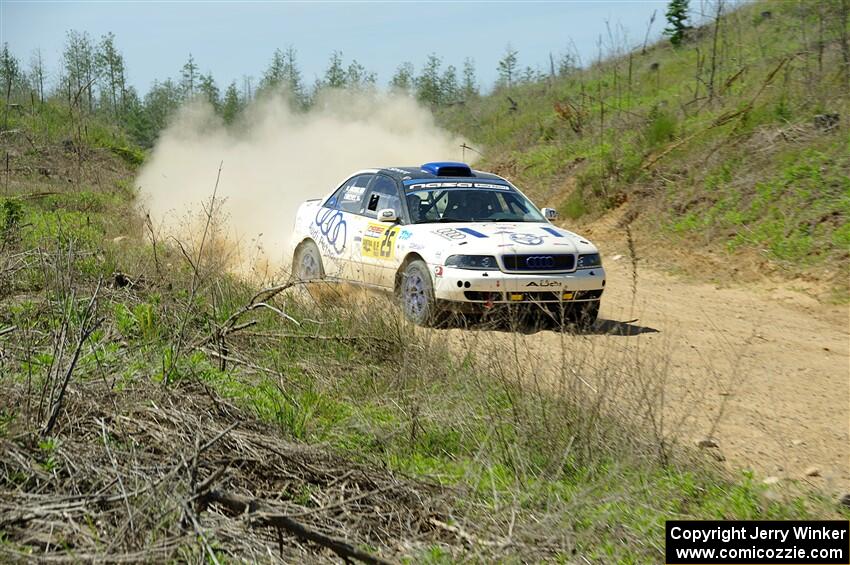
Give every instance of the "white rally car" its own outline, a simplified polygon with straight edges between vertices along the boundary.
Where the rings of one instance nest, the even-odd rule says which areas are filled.
[[[515,186],[500,176],[473,170],[465,163],[442,162],[413,167],[370,169],[355,173],[323,199],[305,201],[298,209],[292,241],[294,275],[304,280],[327,278],[366,283],[393,291],[400,300],[406,317],[419,325],[432,325],[442,318],[444,311],[485,312],[511,305],[588,326],[596,320],[606,278],[597,248],[583,237],[552,225],[549,220],[557,216],[553,209],[538,210]]]

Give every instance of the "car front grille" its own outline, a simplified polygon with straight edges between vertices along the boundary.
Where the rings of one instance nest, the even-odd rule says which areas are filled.
[[[575,254],[512,254],[502,256],[505,271],[536,272],[544,272],[567,271],[575,270]]]

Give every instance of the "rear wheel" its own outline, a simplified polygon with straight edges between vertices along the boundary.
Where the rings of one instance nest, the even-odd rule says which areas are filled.
[[[409,263],[402,274],[398,294],[405,317],[415,324],[423,326],[432,326],[436,321],[438,312],[434,294],[433,285],[427,265],[422,260],[415,260]]]
[[[296,278],[303,281],[321,279],[325,277],[321,256],[318,248],[314,242],[310,241],[305,241],[297,249],[293,261],[293,272]]]

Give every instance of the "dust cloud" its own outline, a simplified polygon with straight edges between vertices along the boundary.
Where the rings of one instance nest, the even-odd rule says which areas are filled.
[[[338,92],[324,92],[310,112],[293,112],[284,97],[272,97],[251,103],[238,122],[227,127],[208,104],[196,101],[181,108],[161,136],[135,181],[140,190],[142,206],[160,231],[183,240],[198,240],[197,235],[200,215],[208,208],[221,164],[216,200],[226,220],[216,227],[237,250],[236,266],[244,270],[246,260],[255,264],[261,260],[277,268],[288,263],[287,246],[297,208],[305,199],[322,197],[357,170],[374,167],[414,165],[437,160],[459,160],[462,140],[436,126],[432,114],[409,97],[391,94]]]

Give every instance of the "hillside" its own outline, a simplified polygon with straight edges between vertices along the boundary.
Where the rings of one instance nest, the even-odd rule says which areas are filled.
[[[802,279],[821,300],[846,302],[850,255],[850,63],[846,59],[848,22],[838,3],[758,2],[744,6],[691,31],[685,43],[676,49],[667,41],[625,53],[621,46],[609,45],[612,57],[566,75],[502,90],[440,111],[441,123],[473,139],[484,156],[481,166],[507,174],[537,199],[560,210],[567,224],[580,226],[595,237],[609,240],[615,251],[625,247],[625,226],[636,232],[641,257],[667,269],[716,280],[757,280],[767,276]],[[653,250],[655,245],[670,251],[661,255]]]

